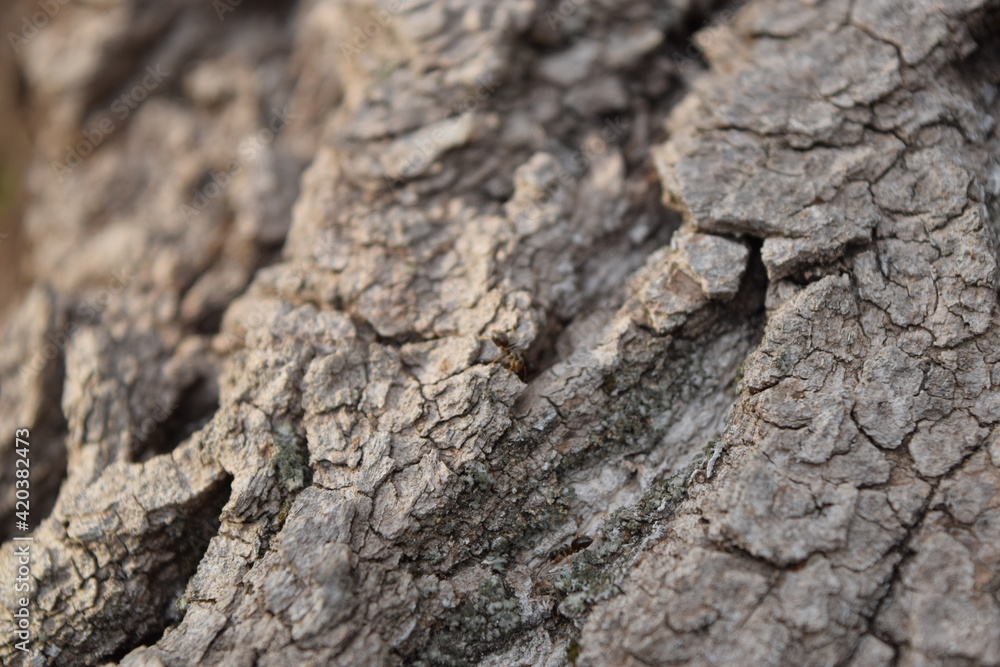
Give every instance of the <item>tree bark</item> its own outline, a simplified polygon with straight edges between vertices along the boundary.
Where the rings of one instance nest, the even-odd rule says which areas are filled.
[[[691,665],[1000,665],[1000,318],[998,311],[1000,1],[791,0],[547,3],[542,0],[219,2],[61,4],[47,23],[13,43],[37,119],[26,216],[35,284],[8,321],[0,353],[0,460],[4,461],[0,591],[12,629],[22,595],[14,585],[25,532],[15,524],[16,428],[31,432],[30,643],[4,633],[3,664]]]

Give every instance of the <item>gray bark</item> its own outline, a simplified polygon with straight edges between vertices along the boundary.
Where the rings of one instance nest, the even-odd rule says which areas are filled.
[[[1000,2],[752,0],[730,8],[686,0],[546,4],[541,0],[265,3],[115,1],[64,5],[17,53],[38,116],[25,231],[32,242],[33,286],[7,323],[0,354],[0,419],[4,538],[13,536],[14,429],[32,431],[32,652],[20,652],[8,632],[0,649],[3,664],[242,665],[312,664],[537,665],[985,665],[1000,664],[1000,320],[998,313]],[[0,548],[0,596],[14,618],[15,542]],[[488,337],[503,333],[525,356],[524,372]],[[585,534],[594,542],[560,560],[549,557]],[[77,165],[64,163],[83,141],[93,144]]]

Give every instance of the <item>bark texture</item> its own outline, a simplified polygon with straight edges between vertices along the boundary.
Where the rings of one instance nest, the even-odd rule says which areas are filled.
[[[986,0],[753,0],[733,6],[694,0],[547,3],[543,0],[219,2],[117,0],[67,5],[18,52],[38,114],[26,231],[33,243],[34,286],[8,322],[0,352],[4,537],[13,534],[13,429],[32,429],[34,652],[27,657],[4,635],[3,664],[242,665],[663,665],[1000,665],[1000,329],[998,310],[1000,3]],[[504,333],[528,362],[522,375],[489,336]],[[548,556],[584,534],[595,542],[559,561]],[[16,571],[13,542],[0,548],[0,573]],[[0,595],[14,609],[13,575],[0,574]],[[96,145],[74,165],[66,156],[85,139]]]

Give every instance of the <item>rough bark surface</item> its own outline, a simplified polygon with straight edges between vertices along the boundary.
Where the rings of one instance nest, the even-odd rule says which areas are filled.
[[[755,0],[731,7],[693,0],[546,3],[542,0],[221,2],[115,0],[68,5],[18,53],[39,116],[26,229],[33,243],[34,287],[7,323],[0,354],[4,538],[13,534],[13,429],[32,429],[34,653],[27,657],[4,635],[3,664],[242,665],[651,665],[655,664],[842,665],[1000,665],[1000,318],[998,310],[1000,3],[986,0]],[[88,129],[111,117],[114,127],[78,166],[59,166]],[[524,374],[488,338],[497,332],[524,351]],[[559,561],[548,556],[583,534],[595,542]],[[123,119],[114,105],[139,87],[146,92]],[[15,572],[14,543],[0,549],[0,573]],[[0,574],[0,595],[14,609],[13,575]]]

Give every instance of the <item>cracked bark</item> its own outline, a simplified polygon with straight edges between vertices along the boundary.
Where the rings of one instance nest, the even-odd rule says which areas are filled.
[[[199,2],[122,2],[65,8],[19,55],[40,115],[25,230],[32,240],[35,285],[8,322],[0,354],[0,425],[33,430],[33,489],[59,489],[53,506],[34,531],[32,656],[2,645],[4,664],[670,664],[1000,664],[1000,389],[997,248],[1000,184],[997,130],[1000,3],[977,0],[931,2],[752,0],[733,11],[710,2],[551,4],[526,0],[463,3],[243,3],[221,17]],[[143,78],[149,65],[169,73],[81,165],[54,174],[51,166]],[[522,380],[497,358],[492,332],[506,333],[524,352],[530,368]],[[585,533],[595,543],[557,563],[547,556]],[[5,478],[4,531],[12,524],[12,484]],[[14,544],[0,549],[0,570],[14,572]],[[13,608],[13,577],[0,577],[0,595]]]

